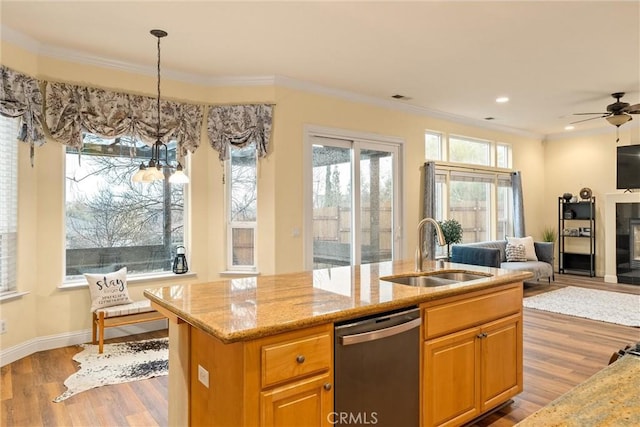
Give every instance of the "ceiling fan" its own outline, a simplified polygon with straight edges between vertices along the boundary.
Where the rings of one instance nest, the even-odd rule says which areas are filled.
[[[629,103],[620,101],[620,99],[626,94],[623,92],[617,92],[610,95],[617,100],[606,107],[607,112],[597,113],[574,113],[574,115],[598,115],[598,117],[593,117],[573,122],[571,124],[579,123],[595,119],[604,118],[611,124],[618,127],[632,120],[631,114],[640,114],[640,104],[629,105]]]

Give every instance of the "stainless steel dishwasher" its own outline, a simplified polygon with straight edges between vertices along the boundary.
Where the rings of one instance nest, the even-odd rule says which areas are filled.
[[[420,313],[417,307],[410,308],[335,324],[335,387],[334,392],[335,406],[330,423],[337,425],[362,426],[417,427],[419,423],[419,383]]]

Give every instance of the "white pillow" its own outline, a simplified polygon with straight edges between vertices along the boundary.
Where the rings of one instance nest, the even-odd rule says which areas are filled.
[[[127,267],[123,268],[113,273],[101,274],[84,274],[89,286],[92,303],[91,308],[91,313],[98,309],[118,305],[131,303],[134,302],[130,299],[127,287]]]
[[[531,236],[521,238],[511,237],[507,237],[507,242],[513,245],[523,244],[525,248],[526,258],[528,260],[538,261],[535,251],[534,242]]]

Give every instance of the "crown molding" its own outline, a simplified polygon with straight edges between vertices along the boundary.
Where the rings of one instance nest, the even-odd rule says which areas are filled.
[[[544,142],[568,139],[600,135],[609,134],[616,135],[616,127],[612,125],[607,125],[609,126],[580,130],[576,130],[547,134],[544,138]],[[624,131],[640,128],[640,121],[630,124],[621,125],[621,131],[626,132]]]
[[[310,92],[406,113],[449,121],[455,123],[517,135],[539,140],[543,139],[544,135],[539,133],[510,127],[427,108],[329,87],[280,75],[254,76],[228,76],[212,77],[199,74],[182,72],[163,68],[163,75],[173,80],[199,85],[210,86],[280,86]],[[6,26],[0,26],[0,31],[3,39],[36,54],[75,63],[152,76],[156,76],[156,68],[151,66],[120,61],[89,54],[69,49],[57,47],[40,42]]]

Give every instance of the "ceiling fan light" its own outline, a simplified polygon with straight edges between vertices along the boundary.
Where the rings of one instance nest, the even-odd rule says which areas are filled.
[[[631,120],[632,120],[632,118],[629,114],[623,113],[621,114],[616,114],[606,117],[606,120],[611,124],[617,127],[618,127],[626,123]]]

